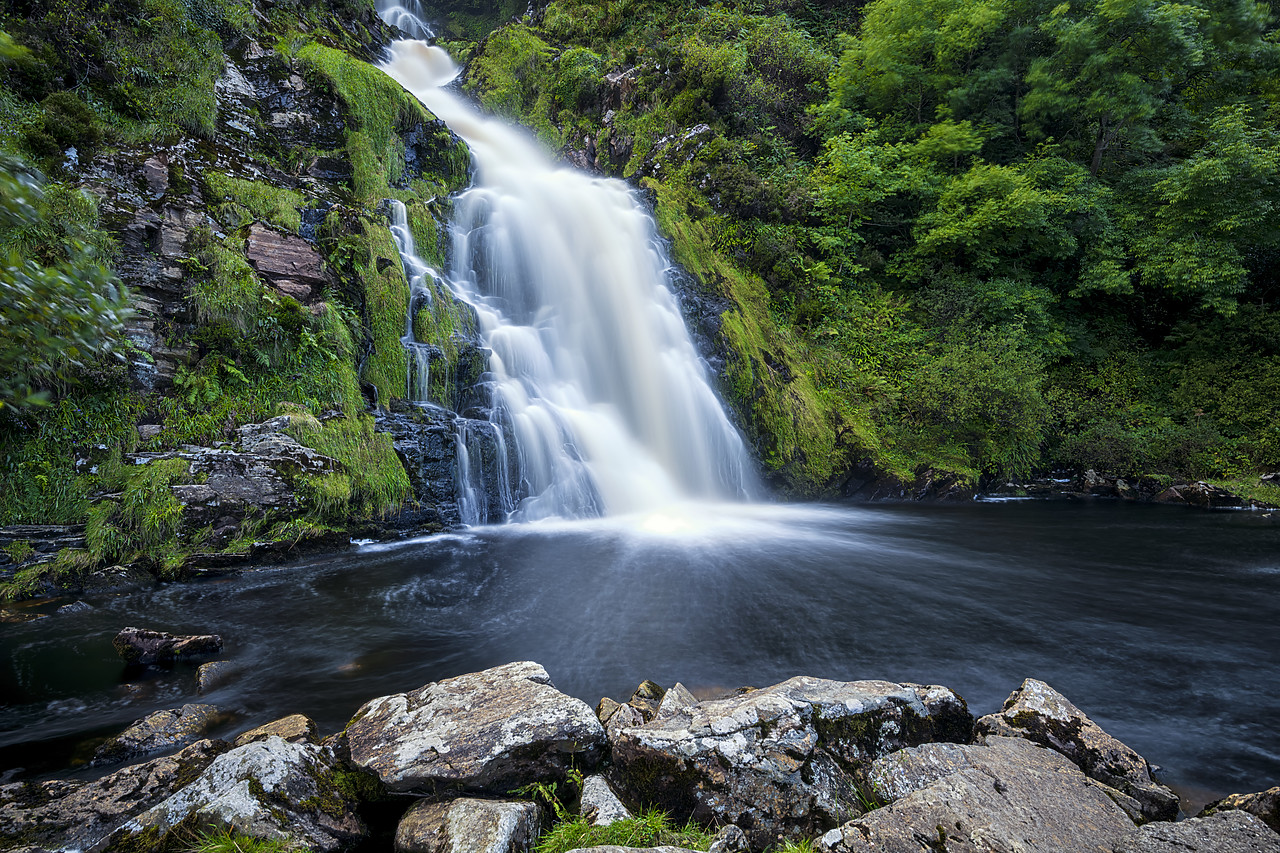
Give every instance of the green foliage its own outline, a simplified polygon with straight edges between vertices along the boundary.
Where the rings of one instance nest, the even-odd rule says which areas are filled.
[[[193,482],[188,462],[179,458],[160,458],[135,467],[124,474],[124,487],[117,499],[103,499],[89,510],[86,537],[90,554],[99,562],[109,560],[128,562],[148,561],[159,566],[163,572],[171,572],[180,566],[183,558],[178,542],[183,506],[171,490],[171,486]]]
[[[101,252],[85,238],[93,231],[97,212],[89,197],[73,189],[43,193],[38,177],[15,159],[0,160],[0,241],[6,248],[0,275],[0,409],[11,405],[20,407],[47,402],[50,388],[74,380],[74,374],[111,355],[117,343],[119,331],[129,313],[126,295],[113,274],[102,263]]]
[[[78,159],[86,163],[93,155],[102,142],[103,132],[94,113],[77,97],[69,91],[59,91],[51,94],[44,99],[39,123],[28,128],[25,135],[25,144],[34,154],[56,164],[61,164],[64,151],[74,148]]]
[[[364,415],[334,419],[321,423],[311,416],[296,412],[291,414],[290,433],[302,443],[338,461],[342,467],[341,472],[308,477],[304,487],[313,511],[321,518],[329,518],[337,521],[381,517],[398,509],[412,493],[407,475],[396,454],[389,435],[374,431],[372,418]]]
[[[676,827],[664,812],[652,809],[641,812],[637,816],[602,827],[593,826],[583,817],[574,817],[561,821],[541,836],[535,849],[536,853],[564,853],[571,850],[609,845],[637,848],[649,848],[659,846],[673,846],[696,850],[708,850],[713,835],[695,824],[689,823],[682,827]]]
[[[289,842],[275,839],[267,839],[241,834],[228,829],[215,829],[211,827],[208,831],[198,834],[191,840],[187,849],[192,853],[287,853],[293,849]]]
[[[295,234],[301,229],[300,209],[306,204],[301,194],[295,191],[275,186],[263,180],[245,180],[212,170],[205,170],[202,176],[209,193],[209,200],[223,199],[222,203],[215,207],[216,215],[228,227],[237,228],[255,221],[270,223]]]

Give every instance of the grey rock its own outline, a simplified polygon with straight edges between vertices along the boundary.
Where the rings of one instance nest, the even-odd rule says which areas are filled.
[[[822,835],[815,848],[826,853],[920,853],[925,850],[945,850],[949,853],[983,853],[1025,851],[1040,853],[1111,853],[1113,847],[1136,831],[1130,818],[1073,764],[1061,755],[1021,739],[992,737],[981,745],[927,744],[882,758],[874,770],[878,789],[899,793],[897,799]]]
[[[181,636],[134,627],[125,627],[113,640],[113,646],[124,661],[131,665],[143,665],[155,663],[170,663],[176,660],[210,654],[215,654],[221,650],[223,645],[221,637],[214,635],[187,635]]]
[[[187,704],[178,709],[160,710],[134,722],[120,734],[108,740],[96,750],[91,765],[119,763],[149,754],[183,746],[201,739],[220,719],[220,712],[215,706],[204,704]]]
[[[1280,834],[1280,787],[1274,787],[1265,791],[1246,794],[1233,794],[1206,806],[1199,816],[1203,817],[1219,812],[1234,810],[1245,811],[1259,818],[1273,830]]]
[[[721,828],[716,834],[708,849],[708,853],[745,853],[750,847],[745,833],[737,826],[731,824]]]
[[[628,703],[617,707],[609,717],[605,725],[606,734],[611,743],[615,741],[624,729],[643,725],[645,721],[640,711]]]
[[[173,794],[204,770],[227,746],[221,742],[205,740],[187,747],[179,753],[123,768],[92,782],[66,781],[21,782],[0,786],[0,849],[15,843],[39,844],[50,849],[87,850],[101,842],[115,829],[130,818],[145,811]]]
[[[275,736],[292,743],[315,743],[318,738],[318,729],[316,723],[310,718],[300,714],[294,714],[249,730],[238,735],[233,742],[234,746],[238,747]]]
[[[856,814],[860,776],[875,758],[903,747],[969,733],[971,723],[959,725],[950,716],[934,720],[924,697],[937,707],[953,707],[941,700],[943,688],[896,684],[882,681],[841,682],[800,676],[767,688],[697,704],[671,717],[620,730],[612,740],[614,763],[607,775],[625,802],[642,802],[664,808],[677,821],[692,819],[705,824],[736,824],[746,832],[753,849],[763,849],[783,837],[811,837]],[[955,697],[955,705],[963,708],[963,700]]]
[[[687,710],[697,703],[696,697],[682,684],[678,682],[665,692],[654,714],[654,719],[664,719]]]
[[[666,690],[651,680],[645,680],[636,689],[627,704],[639,711],[645,722],[653,721]]]
[[[601,759],[606,745],[605,732],[587,704],[555,690],[545,669],[534,662],[519,662],[432,683],[415,691],[378,698],[362,706],[346,729],[353,764],[376,774],[392,791],[434,792],[439,789],[506,792],[531,782],[563,780],[570,766],[589,772]]]
[[[1146,824],[1114,848],[1114,853],[1280,853],[1280,837],[1255,816],[1241,811],[1224,811],[1208,817],[1190,819],[1176,823],[1161,822]]]
[[[477,800],[464,798],[440,803],[420,801],[408,810],[397,827],[394,845],[395,853],[528,853],[538,836],[540,827],[539,806],[531,802]]]
[[[594,826],[607,826],[616,822],[631,818],[632,814],[618,798],[603,775],[592,775],[584,779],[580,802],[580,814],[588,819],[589,823]]]
[[[92,611],[95,608],[80,599],[75,602],[60,606],[56,611],[61,614],[68,614]]]
[[[200,665],[197,669],[196,675],[197,691],[202,695],[213,690],[229,681],[238,669],[234,663],[223,660],[208,662]]]
[[[156,847],[185,837],[191,827],[217,827],[257,838],[278,841],[324,853],[349,847],[366,833],[355,811],[355,804],[334,783],[334,768],[329,753],[314,745],[289,743],[276,736],[237,748],[216,758],[193,783],[127,822],[109,837],[105,849],[126,848],[143,838]]]
[[[1141,804],[1143,816],[1149,820],[1173,820],[1179,813],[1178,796],[1154,779],[1151,766],[1142,756],[1106,732],[1062,695],[1042,681],[1027,679],[1007,699],[1001,712],[980,718],[975,725],[975,734],[1022,737],[1059,752],[1074,762],[1089,776],[1135,799]]]

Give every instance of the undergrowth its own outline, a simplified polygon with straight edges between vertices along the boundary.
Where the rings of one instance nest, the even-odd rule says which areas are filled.
[[[708,849],[714,836],[692,821],[678,828],[664,811],[650,808],[631,818],[600,827],[590,825],[585,817],[573,816],[557,824],[539,839],[534,853],[556,853],[605,845],[614,845],[622,847],[647,848],[658,846],[672,846],[704,851]]]

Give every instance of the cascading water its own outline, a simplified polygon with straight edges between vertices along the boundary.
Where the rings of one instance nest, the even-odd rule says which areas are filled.
[[[483,117],[445,87],[459,72],[444,50],[414,40],[394,43],[384,70],[418,98],[470,146],[476,169],[475,185],[454,201],[452,267],[444,278],[454,295],[474,307],[492,378],[492,414],[486,427],[471,421],[459,428],[460,507],[466,523],[494,522],[476,491],[503,489],[502,505],[524,520],[637,512],[690,499],[737,499],[751,496],[753,479],[749,456],[711,387],[666,281],[669,265],[653,225],[624,184],[553,166],[538,148],[512,127]],[[410,252],[405,264],[409,277],[433,272]],[[477,465],[476,433],[496,459]],[[516,458],[507,461],[507,435]]]

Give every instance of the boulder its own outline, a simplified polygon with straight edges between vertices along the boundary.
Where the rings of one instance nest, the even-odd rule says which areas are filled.
[[[173,794],[203,771],[227,747],[223,742],[204,740],[187,747],[179,753],[123,768],[92,782],[66,781],[21,782],[0,786],[0,850],[15,844],[36,844],[52,849],[91,849],[127,820],[145,811]]]
[[[293,744],[274,736],[239,747],[216,758],[193,783],[125,823],[109,837],[106,849],[132,849],[137,846],[160,847],[186,838],[193,829],[218,828],[265,840],[275,840],[320,853],[339,850],[354,845],[366,832],[355,810],[355,803],[336,783],[335,770],[328,752],[310,744]]]
[[[631,813],[620,801],[603,775],[593,775],[584,779],[580,801],[579,813],[593,826],[606,826],[632,817]]]
[[[179,659],[215,654],[223,649],[223,641],[218,635],[195,635],[177,636],[172,634],[133,627],[126,627],[113,638],[113,646],[126,664],[133,665],[159,664],[171,663]]]
[[[704,824],[736,824],[745,831],[754,850],[772,845],[781,837],[811,837],[856,814],[859,787],[872,759],[900,748],[936,740],[967,739],[973,723],[961,698],[943,688],[875,681],[842,682],[798,676],[775,686],[696,704],[670,717],[619,731],[612,743],[614,763],[607,774],[624,802],[652,804],[669,812],[676,821],[694,820]]]
[[[1027,678],[1007,699],[1001,712],[980,718],[975,727],[976,734],[1022,737],[1061,753],[1072,761],[1089,776],[1135,799],[1140,803],[1142,815],[1146,820],[1174,820],[1180,811],[1177,794],[1154,780],[1151,766],[1142,756],[1104,731],[1068,700],[1044,682]]]
[[[391,791],[430,793],[443,789],[504,793],[532,782],[563,780],[570,766],[588,772],[599,762],[606,748],[605,732],[588,705],[555,689],[545,669],[534,662],[519,662],[432,683],[415,691],[381,697],[363,705],[345,730],[353,764],[376,774]]]
[[[273,735],[293,743],[316,743],[318,732],[317,724],[305,715],[294,714],[249,730],[238,735],[233,742],[234,746],[239,747],[250,743],[265,740]]]
[[[652,681],[646,679],[637,687],[627,704],[636,709],[647,723],[651,721],[655,716],[666,692],[664,688]]]
[[[222,660],[204,663],[197,668],[196,677],[197,691],[202,695],[223,685],[233,677],[237,669],[233,662]]]
[[[1280,834],[1280,787],[1274,787],[1265,791],[1247,794],[1233,794],[1206,806],[1199,816],[1204,817],[1215,813],[1233,810],[1245,811],[1257,817],[1276,832]]]
[[[721,828],[716,834],[708,848],[708,853],[745,853],[749,848],[749,843],[744,832],[737,826],[731,824]]]
[[[221,715],[215,706],[204,704],[187,704],[178,709],[160,710],[134,722],[120,734],[103,743],[95,752],[91,764],[96,765],[119,763],[149,754],[179,747],[197,741],[220,721]]]
[[[447,802],[420,801],[408,810],[397,827],[394,844],[395,853],[527,853],[537,840],[540,828],[540,811],[535,803],[527,801],[495,801],[463,798]]]
[[[931,849],[952,853],[989,853],[993,851],[1033,851],[1037,853],[1111,853],[1115,845],[1136,831],[1130,818],[1071,762],[1059,754],[1022,739],[990,737],[981,745],[927,744],[889,755],[876,761],[869,776],[875,779],[876,791],[897,795],[891,804],[872,810],[821,836],[814,849],[826,853],[916,853]]]
[[[639,710],[629,703],[620,705],[612,700],[606,698],[601,700],[597,710],[610,742],[615,741],[619,733],[626,728],[643,725],[646,721]]]
[[[1280,853],[1280,836],[1251,814],[1240,811],[1224,811],[1208,817],[1196,818],[1175,823],[1162,822],[1146,824],[1114,848],[1114,853]]]

